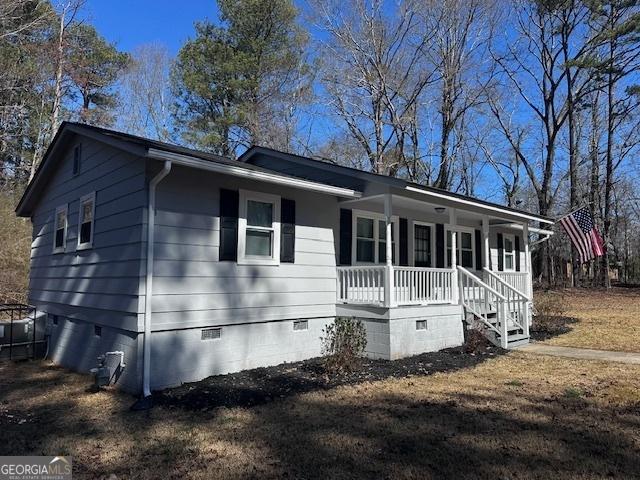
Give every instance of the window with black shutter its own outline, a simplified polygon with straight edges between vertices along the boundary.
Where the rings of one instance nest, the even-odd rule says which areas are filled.
[[[239,192],[225,189],[220,189],[220,240],[219,261],[237,261],[238,224],[239,200]]]
[[[286,199],[281,199],[281,242],[280,261],[283,263],[295,263],[295,201]]]

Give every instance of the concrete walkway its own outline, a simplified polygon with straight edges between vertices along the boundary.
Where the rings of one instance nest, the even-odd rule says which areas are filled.
[[[547,345],[536,343],[530,343],[514,348],[517,350],[533,353],[556,356],[592,360],[596,360],[616,362],[631,364],[640,364],[640,353],[622,352],[598,350],[559,346]]]

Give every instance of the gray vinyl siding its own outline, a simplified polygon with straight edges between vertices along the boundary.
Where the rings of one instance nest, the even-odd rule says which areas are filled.
[[[46,186],[32,215],[33,232],[29,292],[29,301],[43,310],[68,317],[131,331],[139,331],[139,315],[143,312],[138,296],[140,285],[141,263],[144,259],[142,219],[146,208],[145,165],[143,160],[122,151],[85,138],[82,142],[82,159],[80,172],[75,177],[72,172],[74,143],[69,145],[65,155],[58,160],[59,164]],[[93,247],[85,250],[77,251],[79,210],[79,199],[95,191],[95,211]],[[54,219],[56,207],[68,205],[68,224],[65,253],[53,254]]]
[[[338,206],[336,197],[174,166],[171,172],[159,185],[157,191],[153,293],[153,330],[160,330],[261,322],[285,319],[335,317],[336,280],[334,232],[338,222]],[[239,265],[235,262],[218,261],[219,239],[219,197],[221,188],[236,190],[241,189],[277,195],[296,201],[295,263],[276,265]],[[142,289],[141,302],[145,301]]]

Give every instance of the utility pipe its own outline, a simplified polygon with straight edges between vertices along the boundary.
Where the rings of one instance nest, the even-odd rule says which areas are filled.
[[[153,273],[154,251],[154,232],[155,216],[156,186],[170,173],[172,162],[167,160],[164,163],[163,169],[151,180],[149,186],[147,230],[147,243],[145,295],[144,333],[143,342],[143,377],[142,381],[143,391],[143,397],[149,397],[151,394],[150,388],[151,332],[152,304],[152,289]]]

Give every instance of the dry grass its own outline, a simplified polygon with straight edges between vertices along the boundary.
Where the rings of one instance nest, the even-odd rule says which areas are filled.
[[[578,319],[576,323],[571,324],[571,331],[551,339],[544,343],[555,345],[618,351],[640,352],[640,288],[614,288],[608,291],[604,290],[587,290],[583,289],[567,290],[561,293],[567,306],[565,315]],[[558,296],[559,292],[538,293],[536,296]]]
[[[69,373],[59,368],[32,363],[0,365],[0,454],[72,454],[76,478],[106,478],[113,473],[119,478],[463,478],[634,478],[640,470],[640,366],[578,361],[513,352],[457,373],[385,381],[306,394],[251,409],[222,409],[205,412],[158,408],[140,414],[127,411],[133,398],[116,392],[86,393],[89,377]]]

